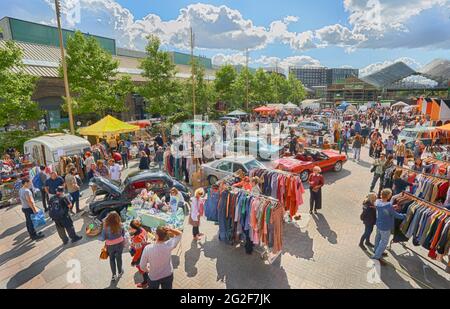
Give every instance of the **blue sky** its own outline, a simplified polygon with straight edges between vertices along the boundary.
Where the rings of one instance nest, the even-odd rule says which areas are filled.
[[[197,43],[196,53],[211,57],[216,64],[231,63],[235,64],[244,62],[243,50],[250,49],[250,65],[254,67],[278,65],[285,68],[291,65],[301,66],[322,65],[330,67],[348,66],[363,69],[363,75],[401,59],[413,68],[418,68],[436,58],[450,59],[450,0],[316,0],[312,1],[294,0],[254,0],[202,1],[172,0],[168,1],[152,0],[62,0],[63,13],[63,25],[67,28],[74,29],[115,38],[119,46],[136,49],[144,49],[146,35],[156,32],[163,42],[165,49],[187,51],[189,26],[194,28]],[[0,18],[4,15],[54,25],[53,0],[0,0],[1,9]]]

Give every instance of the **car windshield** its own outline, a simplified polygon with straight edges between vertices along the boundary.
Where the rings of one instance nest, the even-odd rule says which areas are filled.
[[[256,160],[252,160],[244,164],[247,170],[249,171],[256,168],[264,168],[264,165],[260,162]]]
[[[403,130],[400,134],[399,136],[401,137],[416,138],[417,136],[417,132],[415,131]]]

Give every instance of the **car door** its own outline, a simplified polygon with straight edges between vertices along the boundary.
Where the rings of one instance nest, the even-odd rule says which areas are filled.
[[[225,161],[221,161],[216,167],[216,171],[215,173],[218,179],[221,179],[231,174],[232,174],[232,163],[231,161],[223,160]]]
[[[333,166],[332,160],[326,155],[324,153],[320,152],[319,152],[317,163],[318,166],[325,171],[331,169]]]
[[[248,174],[248,171],[242,164],[234,162],[233,164],[233,168],[232,169],[233,173],[238,172],[236,171],[241,170],[246,174]]]

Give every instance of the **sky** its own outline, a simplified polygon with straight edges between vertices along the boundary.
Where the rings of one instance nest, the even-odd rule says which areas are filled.
[[[94,34],[115,38],[119,47],[144,50],[147,34],[159,35],[165,50],[189,51],[189,30],[191,26],[195,34],[195,54],[212,58],[214,64],[245,64],[245,50],[249,49],[249,60],[252,67],[278,66],[286,69],[290,66],[354,67],[361,70],[361,75],[365,75],[397,61],[403,61],[416,70],[437,58],[450,59],[450,0],[237,0],[219,1],[159,0],[61,0],[63,14],[62,21],[64,27]],[[0,0],[0,17],[8,16],[55,26],[54,0]]]

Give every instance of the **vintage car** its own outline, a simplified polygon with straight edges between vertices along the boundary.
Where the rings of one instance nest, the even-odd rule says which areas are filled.
[[[130,203],[150,182],[151,186],[151,190],[155,192],[160,198],[165,198],[168,202],[169,198],[169,192],[172,187],[178,188],[187,203],[190,199],[190,192],[187,187],[164,172],[141,171],[130,174],[121,185],[102,177],[95,177],[90,182],[90,186],[96,186],[95,194],[88,200],[89,211],[89,215],[105,217],[107,213],[114,210],[118,212],[127,207]]]
[[[319,166],[324,171],[332,170],[338,172],[342,170],[343,165],[347,160],[347,156],[332,150],[317,150],[309,148],[305,148],[304,152],[293,157],[285,157],[275,161],[275,168],[293,173],[299,174],[302,181],[307,181],[310,174],[315,166]]]
[[[222,159],[213,161],[202,165],[202,169],[205,179],[207,179],[210,185],[214,184],[219,180],[227,176],[232,175],[239,170],[242,170],[247,176],[251,169],[260,168],[266,168],[263,164],[251,156],[230,156]]]

